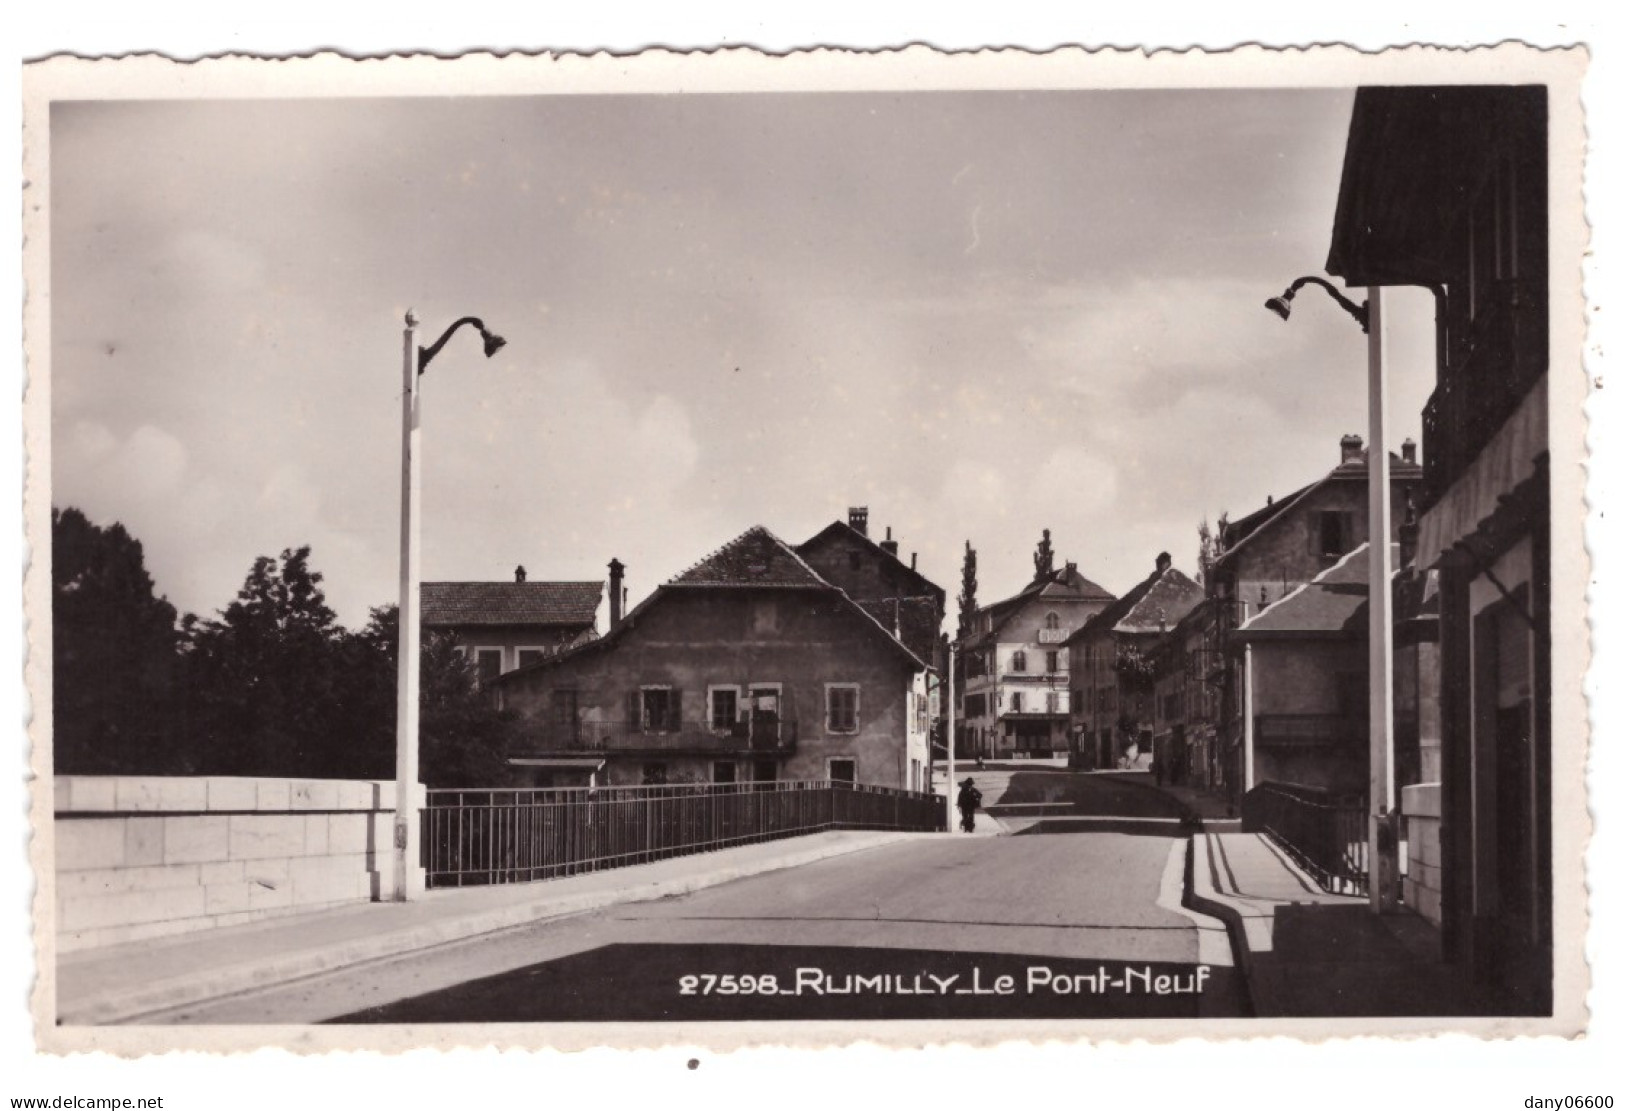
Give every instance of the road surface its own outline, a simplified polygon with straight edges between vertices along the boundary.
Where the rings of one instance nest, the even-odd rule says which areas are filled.
[[[661,1021],[682,1020],[1036,1017],[1091,1018],[1230,1016],[1246,1013],[1245,993],[1230,966],[1223,928],[1180,907],[1185,844],[1169,821],[1110,828],[1045,820],[1014,837],[932,835],[652,903],[633,904],[532,925],[143,1020],[192,1023]],[[1090,777],[1037,772],[1071,779],[1068,789],[1088,797]]]

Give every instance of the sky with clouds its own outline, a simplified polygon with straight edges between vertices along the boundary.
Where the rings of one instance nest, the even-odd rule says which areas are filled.
[[[1051,529],[1057,556],[1118,593],[1148,573],[1159,550],[1193,570],[1198,522],[1247,512],[1332,468],[1341,434],[1366,432],[1366,343],[1351,320],[1311,289],[1286,325],[1262,307],[1295,276],[1324,272],[1352,91],[1145,91],[741,94],[58,103],[51,113],[52,501],[127,527],[142,541],[159,590],[184,611],[210,614],[230,601],[255,557],[308,543],[341,621],[356,626],[397,590],[401,319],[415,307],[429,341],[460,315],[480,315],[509,345],[488,361],[471,331],[455,337],[425,376],[423,575],[430,579],[507,579],[521,562],[534,579],[600,579],[611,556],[626,562],[633,600],[755,523],[797,543],[859,504],[953,596],[966,540],[978,549],[983,602],[1022,587],[1040,531]],[[1391,294],[1392,438],[1416,436],[1431,377],[1431,304],[1425,294]]]

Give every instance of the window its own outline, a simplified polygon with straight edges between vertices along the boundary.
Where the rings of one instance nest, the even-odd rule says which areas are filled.
[[[516,649],[516,666],[522,668],[541,661],[552,653],[549,649],[542,647],[521,647]]]
[[[1058,614],[1054,612],[1046,613],[1044,621],[1044,627],[1049,630],[1055,630],[1059,628],[1060,620]]]
[[[1046,693],[1046,710],[1050,713],[1056,713],[1060,712],[1060,696],[1058,692],[1051,691]]]
[[[858,732],[859,712],[859,687],[855,684],[826,684],[826,732],[851,734]]]
[[[503,649],[499,647],[482,647],[475,649],[476,678],[482,683],[495,679],[503,672]]]
[[[1015,713],[1019,713],[1023,712],[1023,692],[1012,692],[1009,696],[1009,702],[1010,712]]]
[[[851,758],[832,758],[827,761],[827,778],[832,782],[852,784],[856,782],[856,760]]]
[[[634,730],[653,733],[675,732],[681,727],[681,692],[667,686],[647,686],[631,693],[628,717],[629,726]]]
[[[1020,673],[1027,671],[1027,660],[1025,650],[1016,650],[1011,657],[1011,671]]]
[[[861,558],[859,553],[855,552],[850,552],[848,557],[850,570],[857,571],[861,569]]]
[[[708,717],[710,726],[713,731],[724,732],[732,731],[740,718],[740,688],[736,686],[713,686],[708,689]]]
[[[979,718],[984,716],[986,712],[986,696],[982,694],[966,695],[964,702],[964,713],[967,718]]]
[[[573,689],[555,689],[552,693],[552,713],[554,724],[573,730],[579,721],[579,692]]]
[[[663,762],[648,762],[643,765],[642,785],[664,785],[667,781],[667,765]]]
[[[1333,511],[1319,513],[1318,532],[1319,555],[1329,558],[1341,557],[1353,548],[1353,514],[1349,512]]]
[[[1046,670],[1051,673],[1055,673],[1062,670],[1060,662],[1060,653],[1054,650],[1046,651]]]
[[[712,782],[718,784],[732,784],[737,782],[737,765],[731,761],[717,761],[712,763]]]

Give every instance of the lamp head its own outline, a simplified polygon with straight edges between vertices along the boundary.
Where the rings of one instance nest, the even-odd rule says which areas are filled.
[[[1292,293],[1288,292],[1281,296],[1268,299],[1265,303],[1266,308],[1277,315],[1284,321],[1289,320],[1291,308]]]
[[[490,358],[506,344],[506,340],[482,327],[480,331],[483,339],[485,357]]]

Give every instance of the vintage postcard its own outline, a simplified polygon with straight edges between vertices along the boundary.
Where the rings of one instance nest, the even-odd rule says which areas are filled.
[[[1587,1029],[1585,594],[1582,50],[1469,50],[839,52],[172,60],[51,58],[24,67],[29,580],[37,1044],[44,1050],[821,1045],[1441,1034],[1578,1036]]]

